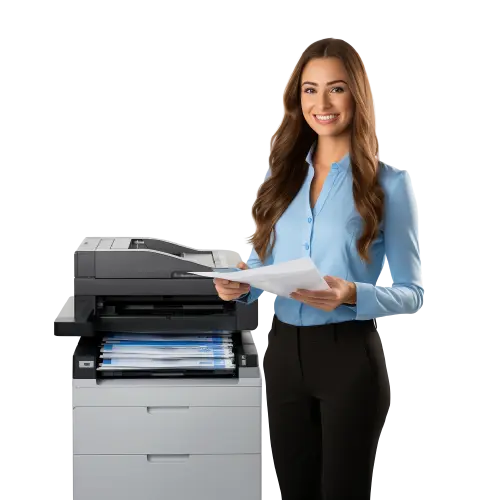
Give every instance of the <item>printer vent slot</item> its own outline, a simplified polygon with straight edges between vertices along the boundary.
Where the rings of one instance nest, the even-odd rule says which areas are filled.
[[[169,296],[165,297],[136,297],[127,299],[126,297],[107,298],[101,301],[99,314],[100,318],[140,316],[203,316],[217,314],[227,314],[234,306],[221,300],[217,297],[186,297]]]
[[[211,297],[204,296],[200,297],[193,296],[185,297],[174,296],[138,297],[118,297],[101,298],[98,302],[99,306],[98,316],[101,318],[120,317],[122,318],[143,316],[182,317],[204,316],[216,314],[228,314],[235,309],[234,303],[225,302],[220,300],[217,296]]]

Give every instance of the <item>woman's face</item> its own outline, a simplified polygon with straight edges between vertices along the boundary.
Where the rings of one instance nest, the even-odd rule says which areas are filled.
[[[303,69],[301,80],[301,106],[304,117],[308,124],[318,135],[337,136],[345,132],[350,126],[354,112],[354,101],[348,85],[349,81],[342,61],[336,57],[311,59]],[[336,115],[332,118],[331,114]]]

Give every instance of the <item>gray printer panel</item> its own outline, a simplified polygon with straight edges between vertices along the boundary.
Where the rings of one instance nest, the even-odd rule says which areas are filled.
[[[100,279],[107,278],[121,279],[128,278],[136,279],[141,278],[150,279],[171,278],[174,273],[192,271],[205,270],[207,269],[194,262],[187,261],[177,256],[169,255],[153,250],[145,249],[147,250],[122,250],[118,251],[108,250],[99,252],[95,252],[95,277]]]
[[[93,277],[98,278],[157,278],[171,278],[175,273],[191,271],[206,271],[218,266],[217,262],[238,262],[239,256],[236,252],[226,251],[219,251],[220,257],[215,258],[211,250],[198,250],[164,240],[149,238],[116,238],[108,237],[100,238],[95,237],[84,239],[75,253],[75,278]]]
[[[74,500],[130,500],[134,499],[149,500],[261,500],[261,454],[205,455],[185,454],[176,456],[168,455],[74,455]]]
[[[261,389],[262,381],[259,368],[255,368],[252,377],[232,379],[77,379],[73,379],[74,489],[74,500],[120,500],[140,498],[144,500],[164,500],[168,498],[187,500],[261,500]]]

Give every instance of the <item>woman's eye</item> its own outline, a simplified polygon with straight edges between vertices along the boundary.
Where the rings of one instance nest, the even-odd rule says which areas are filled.
[[[344,90],[342,87],[333,87],[330,92],[331,92],[335,94],[340,94],[345,91]],[[311,94],[315,92],[316,92],[316,90],[312,88],[307,88],[303,90],[305,94]]]

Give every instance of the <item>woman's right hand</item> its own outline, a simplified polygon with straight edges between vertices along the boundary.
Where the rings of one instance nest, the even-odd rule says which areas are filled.
[[[243,295],[245,295],[250,289],[250,285],[245,283],[241,283],[236,281],[227,280],[220,278],[214,278],[215,287],[219,297],[223,300],[228,301],[237,299]],[[249,268],[245,263],[240,261],[237,265],[238,268],[244,270]]]

